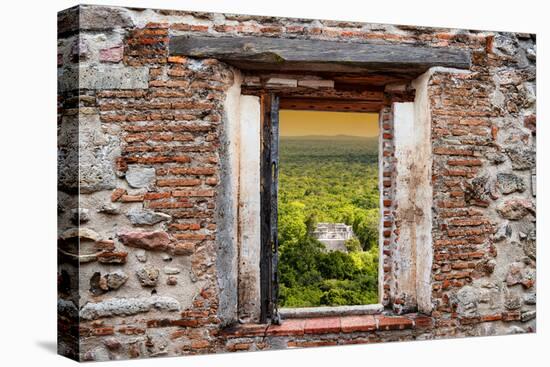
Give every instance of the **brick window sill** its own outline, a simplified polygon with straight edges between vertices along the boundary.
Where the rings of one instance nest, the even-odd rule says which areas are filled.
[[[379,331],[432,328],[433,324],[433,318],[417,313],[413,313],[399,316],[389,316],[381,314],[373,315],[359,315],[327,316],[300,318],[295,318],[284,320],[281,325],[256,324],[244,324],[238,325],[225,329],[222,333],[227,337],[280,336],[295,336],[323,334],[345,333]]]

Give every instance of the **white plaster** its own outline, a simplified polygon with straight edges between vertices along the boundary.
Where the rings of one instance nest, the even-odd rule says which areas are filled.
[[[238,70],[233,69],[234,79],[233,85],[227,90],[224,105],[224,128],[222,137],[223,151],[220,157],[221,175],[220,180],[221,184],[217,198],[217,205],[218,209],[216,218],[219,228],[217,238],[218,252],[216,261],[218,273],[219,298],[220,302],[218,315],[222,321],[222,325],[227,325],[237,321],[238,291],[237,292],[238,276],[238,198],[240,127],[240,103],[242,76]]]
[[[414,307],[416,296],[416,262],[415,207],[416,203],[411,183],[414,178],[413,168],[416,164],[415,151],[417,142],[414,115],[414,104],[411,102],[393,103],[394,137],[396,164],[396,192],[395,197],[396,207],[396,220],[399,225],[399,235],[393,259],[394,263],[394,275],[397,280],[393,296],[405,299],[407,306]]]
[[[405,299],[405,307],[417,307],[419,311],[428,313],[432,310],[431,295],[431,278],[433,251],[432,242],[432,203],[433,197],[431,181],[432,164],[431,141],[431,122],[427,86],[431,73],[427,72],[413,82],[416,93],[414,102],[393,103],[394,119],[394,131],[396,163],[396,219],[401,227],[395,253],[395,271],[396,283],[395,296]]]
[[[417,220],[416,241],[416,276],[417,302],[419,311],[426,313],[431,313],[433,305],[431,300],[432,290],[431,282],[433,257],[432,220],[433,188],[432,183],[432,168],[433,162],[431,140],[431,122],[430,105],[428,93],[428,84],[432,71],[428,71],[416,79],[412,84],[416,91],[414,105],[414,117],[417,142],[415,151],[416,167],[415,178],[418,183],[416,187],[416,202],[422,214]]]
[[[258,322],[260,317],[260,267],[259,269],[261,244],[260,231],[260,106],[260,97],[243,95],[240,99],[240,153],[239,210],[239,319],[248,322]]]

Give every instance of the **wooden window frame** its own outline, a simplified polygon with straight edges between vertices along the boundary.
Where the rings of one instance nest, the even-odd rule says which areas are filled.
[[[278,278],[277,274],[278,258],[277,198],[278,188],[278,133],[279,111],[279,97],[271,93],[260,96],[261,109],[260,162],[260,201],[261,205],[260,224],[260,236],[261,240],[260,261],[260,323],[266,323],[268,319],[273,323],[279,323],[280,319],[278,315]]]

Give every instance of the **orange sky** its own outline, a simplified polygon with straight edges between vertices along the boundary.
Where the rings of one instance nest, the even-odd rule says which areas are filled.
[[[314,111],[286,110],[280,110],[280,136],[328,135],[330,136],[339,135],[345,135],[367,137],[378,136],[378,114],[372,113],[336,112]]]

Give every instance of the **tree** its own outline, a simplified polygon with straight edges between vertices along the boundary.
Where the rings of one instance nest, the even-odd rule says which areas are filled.
[[[345,242],[346,250],[347,248],[348,252],[358,252],[362,250],[361,244],[360,242],[357,238],[353,237]]]

